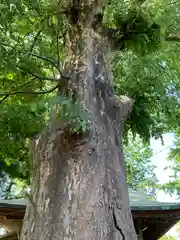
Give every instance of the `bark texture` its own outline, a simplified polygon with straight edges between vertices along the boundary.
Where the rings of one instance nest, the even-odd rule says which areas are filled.
[[[65,66],[66,72],[70,74],[71,78],[68,88],[69,92],[74,94],[76,100],[80,102],[88,114],[88,129],[86,133],[77,135],[69,130],[68,125],[59,122],[53,123],[51,127],[34,140],[33,172],[32,181],[32,198],[26,213],[20,239],[23,240],[99,240],[133,240],[137,239],[133,224],[129,205],[128,192],[125,179],[125,174],[122,144],[121,142],[124,122],[132,106],[132,101],[126,97],[119,98],[115,96],[111,86],[111,79],[105,56],[109,49],[107,39],[98,34],[92,26],[93,18],[98,7],[102,7],[101,2],[93,1],[80,1],[81,9],[78,16],[78,21],[74,24],[69,32],[68,48],[69,52]]]

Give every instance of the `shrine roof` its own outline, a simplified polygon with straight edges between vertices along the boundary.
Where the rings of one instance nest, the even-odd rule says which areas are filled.
[[[144,239],[151,240],[156,240],[164,234],[180,220],[180,203],[174,202],[175,203],[169,202],[170,203],[164,202],[159,202],[151,199],[141,191],[136,191],[129,187],[130,207],[131,205],[132,214],[135,226],[140,220],[143,226],[143,233]],[[24,217],[26,207],[28,203],[25,199],[13,199],[11,200],[0,200],[0,216],[4,216],[7,220],[16,219],[23,219]],[[8,239],[10,238],[2,238],[2,240]],[[4,236],[7,237],[9,236]],[[14,239],[9,239],[14,240]]]
[[[0,200],[0,209],[3,208],[19,208],[26,207],[27,205],[27,201],[24,199],[11,199],[9,200]]]
[[[137,191],[131,188],[129,188],[128,191],[129,191],[129,195],[131,208],[133,210],[167,210],[180,209],[180,202],[161,202],[154,200],[152,200],[146,195],[141,191]]]
[[[137,191],[131,188],[128,188],[130,201],[130,205],[132,210],[171,210],[180,209],[180,202],[161,202],[154,200],[152,200],[146,195],[141,191]],[[19,208],[24,207],[27,205],[27,201],[24,199],[14,199],[10,200],[0,200],[0,208]]]

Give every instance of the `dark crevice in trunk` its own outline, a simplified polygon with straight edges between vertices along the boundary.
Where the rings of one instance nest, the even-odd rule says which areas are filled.
[[[116,218],[115,210],[112,211],[112,212],[114,224],[116,229],[120,232],[121,235],[123,240],[125,240],[125,236],[121,228],[120,228]]]

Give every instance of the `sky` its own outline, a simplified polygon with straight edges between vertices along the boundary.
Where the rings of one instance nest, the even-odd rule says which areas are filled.
[[[161,184],[168,182],[169,178],[170,174],[171,176],[171,171],[167,169],[168,170],[164,170],[164,167],[168,166],[170,164],[167,158],[170,148],[173,144],[173,134],[170,133],[163,135],[164,145],[162,145],[161,140],[157,140],[153,139],[151,141],[151,147],[153,150],[152,163],[157,166],[155,170],[155,172],[159,181],[159,183],[163,183]],[[163,202],[177,202],[177,198],[175,195],[171,196],[168,194],[166,194],[162,191],[158,191],[157,196],[157,200]],[[168,234],[176,236],[176,230],[174,226],[168,233]]]
[[[155,170],[155,172],[159,181],[160,185],[161,184],[168,182],[169,178],[170,174],[171,176],[171,172],[169,169],[165,170],[163,169],[171,163],[167,160],[167,159],[170,148],[172,146],[173,142],[173,134],[169,133],[168,134],[164,134],[163,139],[164,141],[164,145],[162,145],[161,140],[156,140],[152,139],[151,142],[151,147],[153,150],[153,155],[152,160],[151,158],[153,164],[157,166]],[[160,192],[158,192],[157,198],[158,199],[156,200],[169,202],[176,201],[176,197],[174,195],[173,197],[166,194],[162,191]]]

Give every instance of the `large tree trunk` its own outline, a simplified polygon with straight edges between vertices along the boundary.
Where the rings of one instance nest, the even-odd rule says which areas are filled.
[[[122,135],[124,122],[132,106],[131,101],[125,97],[118,99],[113,96],[113,92],[110,86],[110,78],[109,71],[105,57],[108,47],[106,39],[102,38],[91,26],[91,19],[94,11],[92,7],[84,16],[83,11],[79,16],[79,22],[72,26],[73,30],[69,32],[69,52],[65,67],[67,72],[71,75],[70,83],[68,86],[69,91],[74,93],[76,98],[88,113],[88,129],[85,134],[72,134],[68,126],[63,127],[61,122],[52,124],[50,129],[46,131],[34,141],[34,145],[32,189],[31,190],[33,199],[26,212],[23,228],[21,234],[21,240],[93,240],[137,240],[134,228],[129,204],[127,187],[126,183],[122,145]]]

